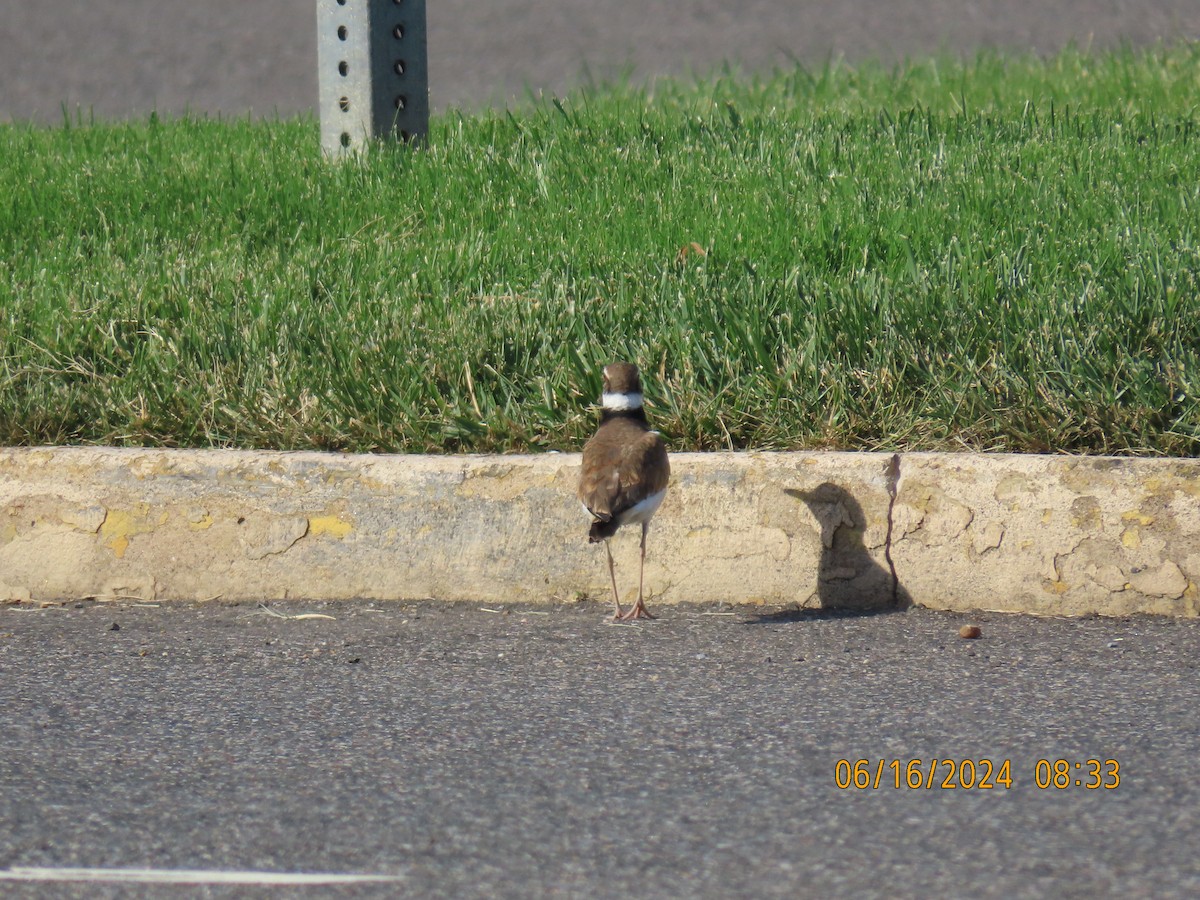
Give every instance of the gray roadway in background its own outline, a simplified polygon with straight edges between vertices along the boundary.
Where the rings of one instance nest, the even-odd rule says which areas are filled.
[[[920,610],[875,616],[760,615],[746,609],[661,608],[661,620],[639,627],[606,625],[607,605],[589,603],[491,612],[476,605],[353,603],[324,605],[293,603],[284,612],[331,614],[335,619],[284,620],[251,606],[112,606],[0,609],[0,865],[359,872],[402,876],[397,886],[273,891],[269,896],[620,897],[1174,897],[1200,894],[1200,704],[1200,620],[1067,620],[981,614],[972,618]],[[836,761],[932,759],[1011,760],[1012,789],[838,789]],[[1114,790],[1037,788],[1037,759],[1118,759],[1122,783]],[[15,897],[153,897],[165,889],[5,883],[0,892]],[[169,896],[246,896],[246,889],[175,890]],[[965,620],[982,624],[981,640],[958,638]]]
[[[503,104],[528,89],[561,92],[578,83],[585,68],[602,77],[630,68],[639,80],[663,73],[705,72],[728,60],[755,71],[799,59],[818,66],[830,57],[894,59],[944,50],[969,53],[982,46],[1051,52],[1070,42],[1101,47],[1200,37],[1200,3],[1191,0],[758,0],[428,0],[431,101],[435,109]],[[0,0],[0,120],[62,121],[62,105],[104,118],[186,111],[232,115],[288,115],[314,109],[316,101],[315,0]]]

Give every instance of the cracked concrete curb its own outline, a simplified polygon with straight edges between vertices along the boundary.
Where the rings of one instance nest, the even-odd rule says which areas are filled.
[[[90,597],[132,597],[147,600],[411,599],[426,598],[488,602],[561,601],[610,595],[602,549],[586,542],[585,520],[574,496],[578,454],[523,456],[355,456],[309,453],[71,448],[0,449],[0,600],[60,600]],[[938,609],[982,609],[1057,615],[1200,614],[1200,460],[1143,460],[1089,457],[926,454],[891,455],[832,453],[675,454],[669,495],[651,528],[645,581],[655,603],[712,602],[871,608],[896,598]],[[631,531],[613,541],[622,592],[636,587],[637,538]]]

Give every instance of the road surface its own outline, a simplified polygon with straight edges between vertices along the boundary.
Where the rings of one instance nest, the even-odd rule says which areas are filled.
[[[638,2],[633,0],[439,0],[427,3],[431,101],[435,109],[504,105],[529,90],[562,93],[587,76],[605,78],[628,70],[635,79],[712,70],[727,61],[753,71],[800,60],[819,66],[832,57],[893,59],[942,51],[972,53],[982,46],[1051,53],[1069,42],[1100,47],[1200,37],[1200,5],[1193,0],[990,0],[832,0],[802,3],[785,0]],[[0,0],[0,120],[61,122],[63,108],[106,119],[159,114],[290,115],[316,108],[315,0]]]
[[[1072,620],[922,611],[859,617],[686,607],[659,608],[660,620],[640,626],[609,625],[605,604],[489,609],[474,604],[291,604],[276,612],[334,618],[281,618],[255,606],[113,605],[0,609],[0,869],[73,867],[396,876],[408,895],[456,897],[1195,896],[1200,889],[1200,795],[1196,775],[1200,620]],[[0,880],[0,892],[17,897],[161,896],[162,887]],[[270,896],[397,896],[395,883],[281,888]],[[958,637],[968,621],[983,627],[978,641]],[[209,896],[235,896],[238,889],[211,887]],[[987,759],[994,788],[981,788]],[[1006,760],[1012,787],[998,782]]]

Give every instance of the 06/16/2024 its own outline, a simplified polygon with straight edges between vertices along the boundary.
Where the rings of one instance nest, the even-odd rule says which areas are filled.
[[[849,760],[842,758],[835,763],[834,781],[837,789],[850,790],[907,789],[911,790],[952,789],[978,790],[1011,789],[1015,783],[1011,759],[967,759],[939,758],[902,760],[872,759]],[[1039,789],[1057,789],[1114,790],[1121,784],[1120,765],[1116,759],[1085,758],[1080,760],[1039,758],[1032,765],[1033,784]]]

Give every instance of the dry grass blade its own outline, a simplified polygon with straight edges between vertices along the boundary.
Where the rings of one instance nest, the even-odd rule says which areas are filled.
[[[336,617],[325,614],[308,613],[298,614],[287,614],[276,611],[264,603],[259,603],[257,607],[257,611],[250,615],[266,615],[271,617],[294,621],[313,620],[336,620]]]

